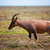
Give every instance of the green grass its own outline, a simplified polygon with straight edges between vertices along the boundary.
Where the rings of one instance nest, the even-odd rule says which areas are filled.
[[[25,34],[29,33],[25,30],[21,29],[22,30],[12,31],[14,30],[6,31],[0,31],[0,35],[11,34]]]
[[[46,37],[49,38],[50,38],[50,37]]]
[[[18,47],[18,45],[14,44],[11,44],[7,45],[7,47]]]
[[[8,47],[15,48],[22,49],[33,48],[31,49],[36,48],[37,48],[37,46],[33,46],[35,47],[26,45],[25,46],[21,45],[16,44],[18,45],[14,44],[10,44],[6,46]]]
[[[13,40],[10,41],[13,42]]]
[[[46,43],[47,41],[48,40],[43,41]]]
[[[12,48],[6,49],[8,48],[4,48],[0,49],[1,50],[14,50]]]
[[[39,43],[43,43],[39,40],[38,41]]]
[[[33,47],[38,49],[40,48],[36,45]]]
[[[50,38],[48,41],[50,42]]]
[[[23,47],[28,48],[32,48],[33,49],[35,47],[26,45]]]

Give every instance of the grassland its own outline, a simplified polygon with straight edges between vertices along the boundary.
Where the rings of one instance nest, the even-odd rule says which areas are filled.
[[[41,48],[35,41],[33,34],[32,33],[31,44],[32,45],[28,46],[29,41],[28,43],[28,34],[15,34],[9,35],[11,34],[7,35],[0,35],[0,50],[50,50],[50,36],[47,34],[41,34],[43,35],[39,34],[37,35],[38,37],[38,41],[42,46],[43,44],[44,48]]]
[[[28,46],[28,32],[24,29],[18,26],[15,27],[10,30],[8,30],[8,28],[11,22],[12,17],[14,14],[21,13],[17,16],[19,20],[21,20],[25,21],[31,19],[29,18],[33,18],[41,20],[50,20],[50,6],[40,6],[28,7],[30,6],[26,7],[27,6],[23,7],[16,7],[12,6],[14,7],[7,6],[9,7],[5,6],[7,7],[3,6],[0,6],[0,50],[50,50],[50,36],[47,34],[39,34],[37,35],[38,39],[38,42],[44,46],[44,49],[40,48],[36,42],[35,43],[34,37],[32,34],[31,42],[31,46]]]

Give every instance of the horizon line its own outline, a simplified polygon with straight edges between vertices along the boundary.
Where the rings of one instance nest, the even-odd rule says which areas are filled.
[[[21,6],[19,7],[23,6],[27,6],[25,7],[30,6],[50,6],[50,5],[0,5],[1,6]]]

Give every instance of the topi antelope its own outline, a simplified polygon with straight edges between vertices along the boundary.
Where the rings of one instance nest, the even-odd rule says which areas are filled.
[[[17,16],[14,20],[14,18],[16,15],[20,15],[19,14],[20,13],[16,14],[12,17],[12,21],[8,29],[10,30],[11,29],[16,26],[19,26],[23,28],[28,31],[29,35],[29,45],[30,47],[31,37],[32,32],[34,35],[35,40],[40,47],[44,48],[37,40],[37,33],[41,34],[47,32],[50,36],[50,21],[46,21],[42,20],[31,19],[27,21],[22,21],[17,19]]]

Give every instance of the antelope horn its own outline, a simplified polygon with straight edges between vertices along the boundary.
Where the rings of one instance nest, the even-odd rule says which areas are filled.
[[[19,12],[18,14],[14,14],[12,18],[12,20],[13,20],[15,16],[20,14]]]

